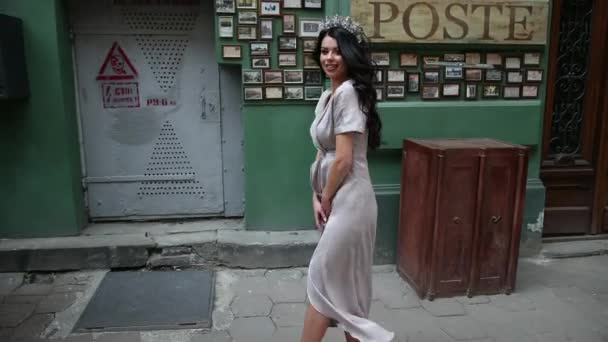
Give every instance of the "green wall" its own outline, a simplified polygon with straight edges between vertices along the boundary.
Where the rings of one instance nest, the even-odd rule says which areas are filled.
[[[75,109],[71,52],[65,9],[61,0],[0,0],[0,13],[17,17],[23,20],[26,60],[31,94],[28,100],[16,102],[0,102],[0,157],[2,164],[0,171],[0,237],[32,237],[63,236],[77,234],[85,222],[83,195],[80,184],[81,177],[77,122]]]

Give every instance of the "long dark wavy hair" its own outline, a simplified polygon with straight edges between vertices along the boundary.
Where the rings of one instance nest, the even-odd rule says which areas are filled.
[[[327,36],[335,39],[347,71],[347,78],[354,80],[353,86],[357,93],[360,107],[367,117],[368,141],[368,147],[373,150],[380,146],[382,124],[376,108],[377,101],[376,92],[373,86],[376,67],[371,58],[369,46],[367,39],[363,37],[362,42],[358,42],[356,36],[343,28],[339,27],[333,27],[321,31],[319,35],[313,56],[317,64],[321,67],[320,58],[322,40]]]

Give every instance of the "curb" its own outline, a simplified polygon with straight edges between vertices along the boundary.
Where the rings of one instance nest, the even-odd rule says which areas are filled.
[[[544,244],[542,252],[541,252],[544,257],[551,259],[557,259],[594,256],[608,254],[608,240],[590,240],[588,241],[574,241],[564,242],[548,243]]]

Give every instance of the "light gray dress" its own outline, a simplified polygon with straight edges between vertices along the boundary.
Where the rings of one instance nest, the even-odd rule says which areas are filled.
[[[371,271],[376,230],[377,214],[377,203],[370,179],[367,164],[367,143],[366,116],[360,109],[356,92],[352,84],[352,79],[344,82],[337,88],[332,98],[329,90],[322,94],[315,110],[315,118],[311,126],[310,131],[314,145],[321,153],[322,157],[311,165],[311,185],[315,193],[320,194],[325,184],[331,164],[335,158],[335,135],[347,132],[357,132],[353,138],[353,161],[352,168],[337,191],[333,200],[331,212],[321,237],[310,262],[308,274],[307,291],[310,303],[322,314],[337,321],[343,329],[362,342],[390,342],[395,335],[368,319],[372,297],[372,286]]]

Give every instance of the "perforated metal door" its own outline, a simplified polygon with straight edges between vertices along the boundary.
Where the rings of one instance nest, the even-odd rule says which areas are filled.
[[[219,71],[214,57],[213,26],[213,2],[178,0],[173,1],[108,0],[91,2],[72,1],[70,5],[70,15],[75,35],[76,68],[87,174],[86,179],[90,216],[94,219],[112,219],[178,216],[203,216],[220,214],[224,211],[219,102]]]

